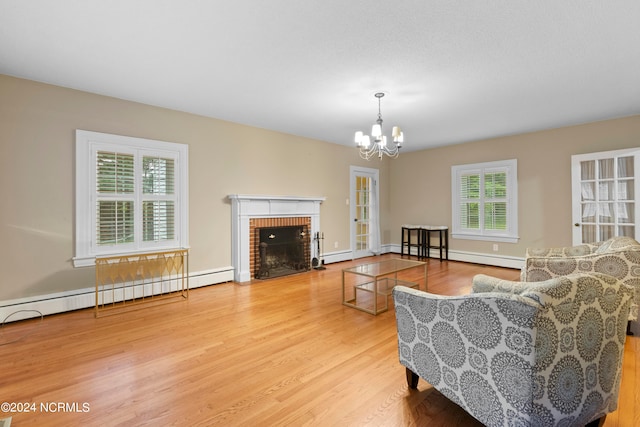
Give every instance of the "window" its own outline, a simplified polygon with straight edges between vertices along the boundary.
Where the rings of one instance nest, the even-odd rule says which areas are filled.
[[[517,214],[517,160],[511,160],[465,165],[452,166],[452,237],[456,238],[508,242],[515,243],[518,239]]]
[[[188,247],[188,145],[77,130],[76,135],[76,255],[74,259],[74,266],[93,265],[96,256],[174,249]]]

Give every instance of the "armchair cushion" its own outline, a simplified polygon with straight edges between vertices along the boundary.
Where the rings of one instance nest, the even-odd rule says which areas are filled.
[[[462,296],[441,296],[400,286],[393,289],[398,333],[399,360],[409,371],[421,377],[480,421],[489,426],[502,426],[507,424],[539,426],[556,425],[581,426],[616,409],[620,380],[626,322],[631,301],[632,289],[612,277],[596,274],[580,273],[535,284],[508,283],[498,279],[491,281],[485,276],[474,279],[474,293]],[[494,283],[494,289],[486,288],[486,283]]]
[[[554,279],[549,279],[545,281],[537,282],[529,282],[505,280],[482,274],[478,274],[472,278],[472,293],[481,293],[494,292],[518,295],[521,295],[531,290],[541,289],[547,286],[557,286],[558,280]]]

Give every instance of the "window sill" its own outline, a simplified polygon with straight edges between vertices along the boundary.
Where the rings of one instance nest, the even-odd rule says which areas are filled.
[[[74,268],[95,266],[95,256],[90,256],[88,257],[74,257],[72,258],[73,266]]]
[[[490,235],[481,235],[458,233],[452,233],[451,237],[456,239],[473,240],[495,242],[514,243],[518,243],[519,239],[519,236]]]

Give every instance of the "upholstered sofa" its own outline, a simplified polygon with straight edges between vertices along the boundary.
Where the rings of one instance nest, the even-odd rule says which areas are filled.
[[[512,282],[481,275],[474,277],[472,293],[464,296],[441,296],[401,286],[394,287],[393,294],[398,333],[399,359],[406,369],[409,388],[416,388],[420,377],[485,425],[492,426],[583,426],[591,422],[602,422],[607,413],[617,408],[626,325],[634,290],[612,277],[595,273],[578,273],[535,283]]]
[[[618,236],[603,242],[567,247],[545,248],[530,248],[526,249],[525,263],[521,272],[521,280],[528,282],[542,281],[554,277],[580,272],[598,272],[613,276],[635,289],[634,302],[630,310],[629,321],[638,320],[638,308],[640,304],[640,243],[631,237]]]

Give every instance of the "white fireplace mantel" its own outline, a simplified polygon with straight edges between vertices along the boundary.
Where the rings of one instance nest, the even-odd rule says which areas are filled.
[[[228,196],[232,204],[232,258],[234,269],[234,281],[239,282],[246,282],[251,280],[250,263],[250,231],[249,219],[254,218],[293,217],[307,216],[311,218],[311,232],[313,237],[320,229],[320,204],[327,198],[321,197],[287,196],[249,195],[232,194]]]

